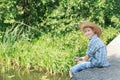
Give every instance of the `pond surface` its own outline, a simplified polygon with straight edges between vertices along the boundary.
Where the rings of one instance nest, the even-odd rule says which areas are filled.
[[[69,80],[69,78],[68,74],[58,75],[50,75],[46,73],[42,72],[38,72],[32,71],[28,73],[29,72],[23,71],[15,71],[11,70],[11,71],[4,73],[0,73],[0,80]]]

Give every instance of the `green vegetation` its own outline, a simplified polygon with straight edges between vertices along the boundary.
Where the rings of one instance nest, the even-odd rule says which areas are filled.
[[[78,30],[77,25],[79,21],[86,20],[92,21],[102,26],[103,32],[101,38],[104,42],[107,45],[114,37],[118,35],[120,31],[119,26],[120,28],[120,11],[119,0],[95,0],[97,1],[91,0],[39,0],[6,0],[1,0],[0,3],[0,11],[1,9],[0,16],[0,71],[3,72],[10,71],[8,70],[15,69],[24,70],[25,72],[29,72],[29,70],[41,71],[48,72],[52,74],[56,73],[60,73],[63,74],[64,72],[68,72],[69,68],[74,64],[73,59],[74,56],[84,56],[87,48],[87,43],[88,41],[84,35]]]

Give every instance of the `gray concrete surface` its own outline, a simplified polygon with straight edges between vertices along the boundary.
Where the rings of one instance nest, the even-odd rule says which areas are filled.
[[[108,59],[111,65],[110,67],[106,68],[94,68],[88,69],[81,71],[78,73],[74,75],[72,80],[120,80],[120,35],[118,35],[114,40],[107,45],[108,55]]]

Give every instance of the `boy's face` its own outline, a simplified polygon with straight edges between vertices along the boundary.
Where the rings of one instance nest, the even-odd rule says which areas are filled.
[[[95,34],[93,30],[92,29],[88,27],[89,28],[85,28],[84,30],[84,34],[89,38]]]

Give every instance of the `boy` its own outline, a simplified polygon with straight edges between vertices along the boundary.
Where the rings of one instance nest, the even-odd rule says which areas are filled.
[[[89,38],[89,42],[87,52],[86,50],[86,55],[83,59],[82,57],[82,61],[71,68],[69,72],[70,78],[72,78],[72,76],[76,73],[80,71],[88,68],[99,67],[107,67],[109,66],[109,62],[107,60],[107,52],[105,44],[101,41],[99,37],[100,37],[101,33],[102,33],[100,28],[95,24],[91,22],[80,22],[78,25],[78,26],[80,29],[85,35],[86,36]]]

